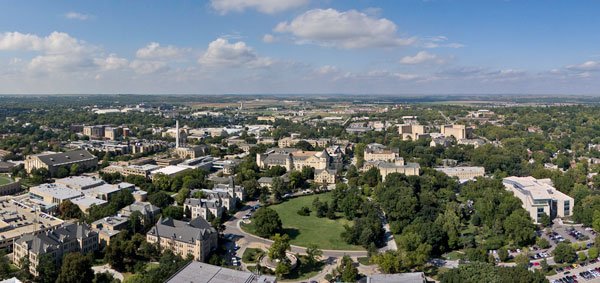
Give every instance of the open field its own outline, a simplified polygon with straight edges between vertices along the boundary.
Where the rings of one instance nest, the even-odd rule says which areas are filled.
[[[12,179],[8,177],[4,176],[0,176],[0,185],[4,185],[12,182]]]
[[[339,250],[362,250],[361,246],[350,245],[344,242],[341,238],[341,234],[344,230],[344,224],[352,225],[351,221],[343,218],[341,213],[337,213],[338,219],[333,220],[326,218],[318,218],[312,206],[313,200],[317,197],[322,201],[331,201],[331,193],[323,193],[323,194],[304,196],[290,199],[280,204],[269,206],[278,213],[282,221],[282,225],[285,233],[289,235],[291,239],[291,244],[305,247],[312,243],[317,244],[320,249]],[[309,207],[311,210],[310,216],[301,216],[296,213],[303,206]],[[252,231],[252,224],[245,226],[247,231]]]

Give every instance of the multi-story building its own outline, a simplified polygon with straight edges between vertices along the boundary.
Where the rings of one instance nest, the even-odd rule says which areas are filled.
[[[418,176],[420,173],[420,165],[417,163],[405,163],[403,158],[399,157],[400,158],[396,158],[394,162],[380,161],[379,160],[373,161],[366,161],[363,167],[363,170],[368,170],[374,167],[378,168],[382,177],[382,180],[385,181],[387,175],[393,173],[397,173],[404,174],[408,176],[414,175]]]
[[[93,222],[91,226],[98,234],[99,240],[99,244],[103,247],[109,244],[111,240],[118,235],[120,231],[129,228],[129,220],[127,217],[117,216],[111,216],[109,217],[105,217]]]
[[[336,170],[327,169],[323,169],[321,170],[315,170],[314,175],[314,181],[317,183],[330,184],[334,184],[338,182],[339,181],[339,177],[337,174]]]
[[[184,159],[192,159],[197,158],[203,155],[205,155],[207,149],[206,145],[197,145],[195,146],[177,147],[172,150],[172,154]]]
[[[145,219],[148,219],[148,221],[153,222],[156,216],[157,217],[158,216],[160,212],[160,208],[146,202],[136,202],[132,204],[127,206],[126,206],[119,211],[119,213],[123,215],[128,217],[130,216],[132,212],[136,211],[140,212],[145,222]]]
[[[472,145],[474,148],[478,148],[480,146],[481,146],[485,145],[485,141],[481,139],[459,139],[457,143],[460,145]]]
[[[21,202],[4,198],[5,199],[0,200],[0,222],[2,226],[0,230],[0,249],[11,252],[13,248],[13,242],[18,239],[23,235],[30,233],[38,234],[56,227],[62,224],[62,220],[44,213],[37,208]]]
[[[549,215],[551,219],[558,217],[565,217],[573,215],[574,203],[574,199],[554,188],[550,179],[536,179],[533,177],[519,177],[511,176],[503,179],[503,183],[506,189],[514,193],[514,195],[520,199],[525,210],[528,211],[535,223],[539,223],[543,214]]]
[[[421,125],[407,124],[401,124],[403,125],[398,125],[398,129],[399,133],[401,136],[402,140],[411,140],[415,141],[422,138],[426,138],[428,135],[425,131],[425,126]]]
[[[142,165],[130,165],[126,166],[112,165],[106,167],[101,170],[101,172],[110,174],[115,173],[119,173],[120,175],[125,177],[131,175],[135,175],[142,176],[146,178],[150,176],[151,172],[160,168],[158,165],[148,164]]]
[[[468,138],[472,131],[472,128],[462,125],[455,124],[453,125],[441,125],[440,127],[441,133],[445,135],[447,137],[453,136],[456,140],[464,139]]]
[[[157,243],[163,249],[168,249],[184,258],[191,254],[195,260],[201,261],[205,261],[210,253],[217,248],[218,231],[211,226],[204,218],[200,217],[195,218],[188,222],[161,217],[155,226],[150,229],[146,236],[149,243]]]
[[[454,177],[458,177],[459,180],[470,180],[476,177],[483,176],[485,175],[485,171],[484,167],[458,166],[460,167],[445,167],[435,168],[435,170],[442,172],[449,176]]]
[[[192,219],[194,218],[201,217],[208,220],[210,214],[214,217],[221,217],[225,211],[225,207],[221,204],[219,199],[205,199],[187,198],[184,203],[184,211],[190,210]]]
[[[364,153],[364,160],[367,161],[390,161],[394,160],[398,157],[398,153],[390,150],[376,149],[372,149],[368,147],[366,147]]]
[[[28,173],[35,169],[42,168],[46,168],[51,176],[56,176],[58,169],[62,167],[70,168],[73,165],[77,164],[84,170],[91,168],[95,168],[98,164],[98,158],[85,150],[75,150],[72,151],[57,153],[31,155],[27,156],[24,165],[25,168]]]
[[[284,148],[282,149],[271,149],[264,154],[257,154],[257,165],[262,168],[270,168],[276,166],[280,166],[285,167],[287,171],[296,170],[300,170],[305,166],[314,168],[315,170],[320,169],[332,169],[336,170],[341,162],[335,159],[338,159],[342,157],[331,157],[326,150],[320,151],[304,151],[292,148]]]
[[[30,263],[30,273],[36,276],[40,275],[37,269],[40,263],[40,259],[45,255],[50,255],[58,269],[62,264],[63,256],[69,253],[76,252],[81,252],[83,255],[99,249],[98,233],[92,230],[85,224],[68,223],[61,227],[41,233],[36,235],[30,234],[25,235],[14,242],[13,255],[13,263],[18,266],[22,257],[28,258]]]
[[[83,131],[84,135],[85,135],[91,138],[96,138],[96,139],[100,138],[100,139],[104,137],[105,135],[105,130],[104,126],[84,126]]]

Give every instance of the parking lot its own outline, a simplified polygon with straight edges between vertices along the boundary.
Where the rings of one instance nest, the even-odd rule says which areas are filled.
[[[551,283],[556,283],[583,282],[600,282],[600,261],[597,259],[588,261],[580,265],[571,265],[571,266],[556,270],[558,274],[557,275],[549,276],[548,279]]]

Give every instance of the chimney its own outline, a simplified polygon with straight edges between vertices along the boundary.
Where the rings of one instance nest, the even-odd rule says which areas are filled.
[[[176,148],[179,148],[179,134],[180,136],[179,129],[179,123],[177,119],[176,121]]]

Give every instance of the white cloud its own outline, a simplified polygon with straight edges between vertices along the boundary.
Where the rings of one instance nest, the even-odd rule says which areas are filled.
[[[320,67],[319,67],[314,70],[315,72],[315,73],[323,75],[335,73],[337,73],[340,71],[338,67],[329,65],[325,65]]]
[[[415,37],[405,38],[399,37],[397,33],[397,26],[390,20],[383,18],[378,18],[372,17],[364,13],[353,10],[342,12],[332,9],[314,9],[301,14],[290,22],[281,22],[275,27],[273,31],[279,33],[288,33],[295,37],[298,44],[316,44],[324,46],[332,46],[342,49],[353,49],[394,47],[412,45],[418,41]]]
[[[84,51],[87,48],[91,49],[91,47],[86,47],[85,42],[71,37],[68,34],[54,31],[49,35],[43,38],[33,34],[24,34],[17,32],[6,32],[0,35],[0,50],[21,50],[40,51],[52,54],[63,54],[76,52],[76,53]]]
[[[134,70],[136,73],[145,74],[155,73],[160,71],[164,71],[168,70],[168,63],[163,61],[159,61],[139,60],[135,60],[130,63],[130,68]]]
[[[392,72],[385,70],[374,70],[369,72],[359,73],[345,73],[343,77],[347,79],[358,79],[377,80],[381,80],[390,79],[406,81],[409,80],[415,80],[424,79],[424,77],[420,75],[416,74],[412,74]]]
[[[465,47],[465,45],[464,44],[456,43],[448,43],[448,38],[445,36],[436,36],[432,37],[427,37],[422,39],[421,41],[422,41],[421,45],[425,48],[438,48],[442,47],[451,48],[458,48]]]
[[[404,64],[417,64],[428,63],[441,64],[446,63],[447,59],[435,54],[432,54],[425,51],[420,51],[414,56],[406,56],[400,59],[399,63]]]
[[[212,8],[218,11],[222,14],[226,14],[230,12],[242,12],[249,8],[254,9],[260,12],[264,13],[271,14],[283,11],[300,7],[306,5],[310,0],[211,0],[210,4]]]
[[[276,37],[271,34],[265,34],[263,37],[262,41],[266,43],[270,43],[275,42],[278,40]]]
[[[581,64],[575,65],[569,65],[565,67],[567,69],[573,71],[584,71],[582,72],[589,71],[599,71],[600,69],[600,63],[596,61],[588,61]]]
[[[209,44],[208,48],[201,58],[198,61],[199,64],[207,66],[216,67],[247,66],[245,67],[261,67],[270,65],[273,61],[269,58],[260,57],[252,47],[248,46],[242,40],[235,43],[229,43],[228,39],[219,38]]]
[[[76,12],[69,12],[64,15],[67,19],[84,20],[88,20],[90,17],[90,15],[80,13]]]
[[[118,57],[116,54],[112,53],[107,57],[105,58],[95,58],[93,62],[102,68],[100,69],[106,71],[111,70],[115,70],[124,68],[128,65],[128,61],[127,59]]]
[[[156,42],[152,42],[145,47],[137,50],[136,57],[146,59],[161,59],[174,58],[182,56],[187,50],[176,47],[172,45],[169,45],[165,47],[160,46],[160,44]]]

